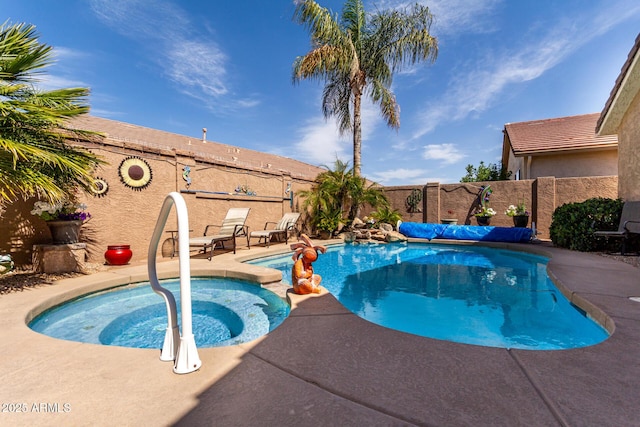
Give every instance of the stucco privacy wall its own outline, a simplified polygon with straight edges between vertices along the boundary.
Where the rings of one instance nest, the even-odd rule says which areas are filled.
[[[309,188],[314,177],[294,178],[286,172],[237,167],[194,155],[186,151],[154,149],[106,140],[100,144],[84,144],[109,163],[96,172],[96,176],[105,180],[109,186],[108,192],[102,197],[83,195],[80,200],[87,204],[93,218],[82,227],[81,241],[86,242],[89,262],[102,262],[108,245],[129,244],[134,254],[132,262],[142,261],[147,258],[149,242],[165,197],[172,191],[181,191],[188,207],[190,228],[193,235],[201,235],[207,224],[220,225],[228,209],[232,207],[251,207],[247,223],[251,230],[263,229],[266,221],[278,221],[285,212],[297,211],[302,207],[296,193]],[[18,266],[30,264],[33,244],[50,243],[50,233],[44,221],[30,214],[35,199],[24,202],[20,201],[8,206],[0,218],[0,253],[10,253]],[[122,161],[129,156],[138,156],[148,163],[152,171],[152,181],[145,189],[137,190],[125,186],[120,180],[118,168]],[[248,187],[258,196],[220,194],[210,194],[206,192],[231,193],[240,185]],[[183,177],[184,166],[190,166],[192,183],[188,188]],[[176,223],[175,210],[171,211],[165,230],[174,229]],[[170,249],[170,242],[166,241],[159,252],[167,255]],[[293,205],[290,200],[290,193],[294,194]]]
[[[625,200],[640,201],[640,96],[640,92],[638,92],[625,114],[618,130],[619,146],[619,156],[618,161],[619,175],[624,176],[624,180],[620,180],[619,187],[620,197]]]
[[[531,213],[530,221],[535,221],[539,238],[548,240],[553,210],[566,203],[579,202],[595,197],[617,198],[617,190],[618,180],[616,176],[568,178],[543,177],[534,180],[504,181],[448,184],[430,183],[425,185],[384,187],[393,208],[401,213],[403,221],[438,223],[443,219],[457,219],[459,224],[477,225],[472,211],[478,206],[478,196],[483,185],[491,185],[492,192],[489,204],[498,214],[492,218],[491,225],[510,227],[514,225],[512,219],[504,214],[508,206],[523,201]],[[419,191],[422,197],[420,204],[420,212],[410,212],[406,199],[414,193],[415,189]]]

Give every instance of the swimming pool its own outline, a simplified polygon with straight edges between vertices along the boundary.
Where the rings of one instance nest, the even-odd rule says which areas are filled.
[[[486,247],[412,243],[408,244],[370,244],[340,245],[332,247],[313,264],[315,272],[323,277],[322,284],[347,308],[364,319],[383,326],[426,337],[492,347],[549,350],[583,347],[596,344],[608,338],[606,330],[587,316],[585,312],[570,303],[551,281],[546,272],[547,258],[537,255]],[[280,269],[284,280],[289,283],[293,260],[288,255],[255,260],[250,263]]]
[[[88,343],[139,348],[161,348],[167,326],[167,310],[163,299],[152,291],[148,281],[133,285],[84,296],[43,312],[29,323],[29,327],[35,331],[57,338]],[[192,295],[193,331],[197,347],[215,347],[239,344],[259,338],[279,326],[289,314],[289,305],[274,293],[255,284],[232,279],[196,277],[191,279]],[[179,279],[160,281],[161,285],[170,290],[176,297],[180,321]]]

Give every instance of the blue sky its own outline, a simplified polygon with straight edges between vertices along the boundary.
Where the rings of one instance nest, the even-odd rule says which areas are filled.
[[[41,42],[54,46],[56,61],[40,84],[44,88],[91,87],[90,114],[199,138],[206,127],[208,140],[287,156],[317,165],[332,165],[336,158],[352,162],[352,144],[350,136],[339,137],[334,120],[325,121],[321,111],[322,83],[311,80],[292,85],[291,70],[294,59],[310,50],[307,31],[292,21],[294,6],[291,0],[199,1],[130,0],[0,0],[3,18],[11,23],[24,22],[36,25]],[[430,182],[453,183],[465,175],[466,164],[497,163],[500,159],[504,123],[600,112],[640,29],[640,2],[634,0],[436,0],[424,2],[436,17],[431,33],[439,39],[439,54],[435,64],[419,64],[396,74],[392,87],[401,109],[401,128],[397,131],[387,128],[375,105],[363,104],[362,175],[384,185],[410,185]],[[408,2],[397,0],[364,1],[367,10],[400,7]],[[342,10],[343,1],[321,0],[317,3],[337,13]]]

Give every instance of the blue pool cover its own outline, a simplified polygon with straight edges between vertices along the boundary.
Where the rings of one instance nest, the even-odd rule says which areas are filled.
[[[529,242],[532,236],[532,229],[528,228],[514,227],[481,226],[463,225],[457,225],[426,223],[402,222],[398,231],[405,236],[415,238],[422,238],[430,240],[435,239],[466,240],[478,241],[522,243]]]

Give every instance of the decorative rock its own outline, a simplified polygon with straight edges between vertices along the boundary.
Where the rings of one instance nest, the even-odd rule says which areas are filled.
[[[354,242],[357,238],[357,236],[355,232],[346,232],[341,235],[345,243],[350,243]]]
[[[390,243],[395,242],[402,242],[407,241],[407,237],[400,233],[399,232],[391,231],[392,232],[388,232],[385,236],[385,240]]]
[[[378,225],[380,229],[381,230],[385,232],[390,232],[394,230],[392,225],[385,223],[381,223]]]
[[[351,226],[354,228],[362,228],[366,225],[365,224],[361,219],[358,218],[356,218],[352,221]]]

